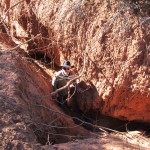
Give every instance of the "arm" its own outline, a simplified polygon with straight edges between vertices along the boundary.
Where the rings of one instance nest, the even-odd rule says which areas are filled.
[[[55,73],[52,79],[52,82],[53,90],[57,90],[58,88],[58,81],[61,75],[62,75],[62,71],[59,71]]]
[[[57,83],[56,85],[57,81],[56,83],[57,79],[57,78],[56,73],[52,79],[52,82],[53,90],[57,90]]]

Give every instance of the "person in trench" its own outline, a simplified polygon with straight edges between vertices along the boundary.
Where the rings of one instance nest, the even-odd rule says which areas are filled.
[[[52,81],[53,90],[55,91],[60,88],[63,87],[71,80],[75,77],[75,73],[71,70],[73,67],[73,65],[72,67],[70,61],[66,60],[65,60],[62,66],[62,69],[54,74],[54,78],[53,76]],[[77,83],[74,80],[73,83],[68,86],[70,87],[67,87],[62,90],[58,92],[56,96],[58,104],[63,105],[64,103],[67,107],[67,100],[68,100],[70,91],[69,91],[71,87],[75,87]]]

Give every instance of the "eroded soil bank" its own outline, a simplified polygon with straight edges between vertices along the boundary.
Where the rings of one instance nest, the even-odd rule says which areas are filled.
[[[1,25],[0,30],[0,68],[0,96],[1,110],[0,115],[1,119],[0,124],[0,146],[4,149],[79,149],[109,149],[113,148],[124,149],[149,149],[150,145],[149,136],[150,110],[150,93],[149,88],[150,82],[149,73],[150,62],[149,58],[150,54],[149,18],[150,14],[149,10],[150,2],[147,0],[131,1],[106,0],[102,1],[82,0],[73,1],[63,0],[58,1],[54,0],[50,1],[40,0],[27,0],[21,1],[17,0],[0,0]],[[48,94],[52,92],[51,80],[54,72],[60,69],[60,66],[64,59],[69,59],[75,67],[75,71],[80,73],[85,66],[85,70],[79,81],[82,92],[74,95],[69,103],[70,108],[59,107],[55,99]],[[130,121],[141,122],[131,127]],[[103,117],[105,114],[114,118]],[[145,128],[138,128],[138,125],[143,127],[145,122]],[[129,133],[121,133],[120,131],[128,131]],[[59,144],[57,143],[71,142],[67,144]],[[139,130],[134,132],[129,132],[129,130]],[[105,129],[110,128],[114,130]],[[50,145],[55,144],[55,146]]]
[[[64,59],[70,59],[79,73],[82,70],[84,62],[84,57],[86,57],[85,71],[80,80],[86,82],[86,84],[93,85],[95,89],[94,93],[88,98],[83,101],[79,100],[78,101],[81,111],[90,110],[99,110],[102,114],[107,115],[124,120],[132,120],[150,123],[150,100],[149,87],[150,83],[149,74],[149,47],[150,38],[149,33],[149,18],[150,14],[149,10],[150,4],[149,0],[142,0],[136,1],[130,0],[126,1],[112,0],[97,1],[91,0],[79,0],[75,1],[61,0],[58,1],[54,0],[50,1],[40,0],[27,0],[23,1],[15,0],[1,0],[0,12],[3,14],[1,19],[11,37],[20,41],[24,42],[37,36],[34,41],[30,40],[26,49],[29,54],[33,55],[36,53],[42,54],[51,60],[51,66],[54,66],[54,64],[61,65]]]
[[[0,145],[1,149],[63,149],[67,150],[72,149],[104,149],[117,148],[121,149],[125,147],[127,149],[148,149],[150,146],[150,142],[145,133],[143,132],[147,130],[131,132],[119,132],[121,131],[125,131],[125,122],[121,122],[112,118],[101,117],[97,112],[83,112],[78,110],[74,111],[70,109],[58,106],[57,102],[47,95],[52,91],[51,86],[51,78],[49,75],[54,73],[50,69],[43,66],[43,64],[32,58],[27,56],[25,52],[14,43],[10,37],[6,34],[0,33],[0,46],[1,50],[0,57],[0,65],[1,69],[0,76],[1,78],[0,83],[0,96],[1,110],[0,115],[1,119],[0,124]],[[126,129],[130,130],[130,124],[128,124]],[[59,143],[67,143],[65,144],[57,144]],[[141,129],[139,127],[135,130]]]

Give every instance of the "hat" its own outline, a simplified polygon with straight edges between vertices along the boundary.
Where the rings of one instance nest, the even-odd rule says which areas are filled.
[[[71,66],[71,65],[70,61],[65,60],[62,66],[62,67],[66,67],[67,68],[71,67],[71,68],[75,66]]]
[[[68,67],[66,68],[71,67],[71,65],[70,61],[65,60],[63,63],[62,67]]]

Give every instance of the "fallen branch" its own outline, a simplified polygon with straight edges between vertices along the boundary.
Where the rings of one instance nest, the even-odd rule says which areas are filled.
[[[97,125],[90,123],[86,121],[84,121],[77,117],[73,117],[69,116],[68,115],[58,111],[47,106],[38,104],[33,104],[33,106],[40,107],[44,108],[48,110],[59,114],[60,115],[65,116],[63,117],[68,117],[69,119],[74,120],[74,119],[79,121],[83,124],[89,125],[95,127],[104,132],[105,130],[105,133],[109,133],[107,131],[113,132],[116,133],[123,135],[125,135],[125,133],[114,130],[109,128]],[[61,128],[73,128],[71,127],[64,127],[52,126],[50,127]],[[46,125],[45,123],[44,125]],[[47,126],[49,126],[48,124]]]
[[[10,51],[14,50],[18,48],[22,45],[31,41],[40,36],[42,34],[37,34],[37,35],[30,39],[20,44],[19,44],[11,49],[8,50]]]

